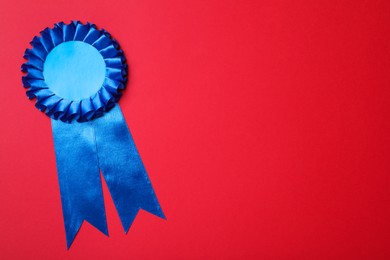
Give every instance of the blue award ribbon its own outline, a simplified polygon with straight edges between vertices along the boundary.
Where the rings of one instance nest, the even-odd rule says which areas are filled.
[[[52,118],[52,128],[66,235],[67,249],[71,245],[84,220],[88,222],[108,236],[108,231],[104,206],[100,170],[107,185],[121,220],[123,228],[127,233],[139,210],[143,209],[161,218],[165,218],[119,106],[115,105],[119,98],[127,80],[127,67],[125,57],[118,44],[104,29],[98,30],[95,25],[89,23],[85,24],[76,21],[69,24],[57,23],[53,29],[47,28],[41,32],[41,37],[35,37],[31,43],[33,48],[26,50],[25,57],[28,61],[22,65],[22,71],[27,73],[23,78],[23,86],[27,89],[27,97],[36,99],[36,107]]]

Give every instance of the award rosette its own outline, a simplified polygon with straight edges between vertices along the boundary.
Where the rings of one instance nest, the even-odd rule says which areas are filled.
[[[77,21],[67,24],[62,22],[55,24],[53,28],[46,28],[31,41],[32,48],[26,50],[24,57],[27,61],[20,67],[25,74],[22,79],[28,98],[36,100],[35,106],[51,118],[58,176],[66,235],[67,249],[71,245],[84,220],[88,222],[106,235],[108,231],[102,191],[101,173],[107,185],[126,234],[139,210],[143,209],[161,218],[165,218],[119,106],[117,103],[126,84],[128,68],[124,54],[116,40],[104,29],[99,29],[92,23],[83,24]]]

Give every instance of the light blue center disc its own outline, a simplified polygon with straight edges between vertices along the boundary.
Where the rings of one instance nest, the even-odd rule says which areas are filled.
[[[102,56],[97,49],[89,44],[79,41],[71,41],[62,43],[54,48],[48,55],[44,63],[44,69],[43,71],[44,79],[50,90],[54,92],[58,96],[70,100],[79,100],[91,97],[94,94],[101,88],[104,82],[106,70],[106,66]]]

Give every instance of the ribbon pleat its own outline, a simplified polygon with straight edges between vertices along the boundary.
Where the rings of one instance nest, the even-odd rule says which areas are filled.
[[[69,25],[62,22],[56,24],[53,29],[47,28],[41,31],[41,37],[34,37],[31,43],[33,49],[27,49],[24,56],[28,61],[21,66],[22,71],[27,73],[22,79],[24,87],[29,89],[27,94],[30,99],[36,98],[36,107],[54,119],[59,119],[64,122],[71,122],[76,119],[79,122],[84,122],[102,116],[102,112],[109,111],[120,97],[125,85],[124,84],[127,80],[127,67],[124,55],[117,42],[110,35],[105,29],[98,30],[95,25],[90,23],[84,24],[77,21],[72,21]],[[48,54],[57,46],[67,41],[81,41],[89,44],[95,48],[102,56],[105,62],[106,68],[106,76],[102,86],[95,96],[78,100],[76,106],[74,100],[63,98],[60,100],[51,100],[55,94],[47,85],[42,74],[44,67],[44,63]],[[57,106],[53,105],[54,102],[64,103]],[[62,110],[57,108],[69,107],[69,110]]]
[[[53,28],[45,28],[31,42],[32,48],[26,50],[23,57],[27,60],[20,68],[25,74],[22,79],[28,98],[37,100],[35,106],[52,119],[52,130],[54,141],[67,244],[67,248],[70,247],[83,222],[87,221],[103,233],[108,234],[101,179],[104,178],[118,213],[125,232],[129,230],[139,210],[143,209],[161,218],[165,218],[124,118],[117,103],[127,82],[128,68],[124,54],[118,43],[106,30],[97,28],[94,24],[73,21],[68,24],[59,21]]]
[[[128,231],[139,209],[143,209],[161,218],[165,218],[133,140],[119,106],[115,106],[106,115],[92,121],[81,123],[65,124],[56,120],[52,120],[52,126],[56,155],[58,173],[68,248],[69,248],[83,221],[87,221],[104,233],[108,235],[104,206],[100,173],[101,170],[121,220],[124,231]]]

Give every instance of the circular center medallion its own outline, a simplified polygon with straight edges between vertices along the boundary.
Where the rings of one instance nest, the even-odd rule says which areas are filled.
[[[106,66],[103,57],[96,48],[89,44],[79,41],[68,41],[60,44],[53,49],[51,51],[45,59],[43,73],[45,82],[50,90],[54,92],[59,97],[74,101],[88,98],[95,94],[102,86],[105,80]]]

